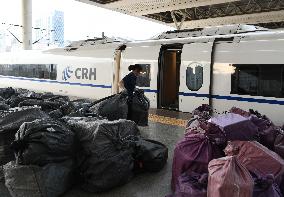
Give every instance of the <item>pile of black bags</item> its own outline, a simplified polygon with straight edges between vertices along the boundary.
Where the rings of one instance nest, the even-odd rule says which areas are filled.
[[[37,196],[42,197],[53,197],[60,196],[73,186],[78,185],[90,192],[102,192],[127,183],[135,174],[145,172],[156,172],[162,169],[166,163],[168,155],[168,148],[160,142],[142,138],[136,123],[130,120],[126,120],[128,111],[127,96],[123,93],[115,95],[96,101],[92,101],[83,99],[70,101],[68,97],[55,95],[48,93],[37,93],[22,89],[16,90],[9,88],[0,90],[1,102],[5,104],[0,110],[0,181],[4,181],[9,192],[12,196],[31,197]],[[135,119],[143,125],[147,125],[148,119],[149,102],[142,92],[137,92],[133,104],[134,114],[143,115]]]

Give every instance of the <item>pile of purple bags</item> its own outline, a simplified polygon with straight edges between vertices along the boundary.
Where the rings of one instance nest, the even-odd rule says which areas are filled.
[[[211,117],[212,111],[208,105],[204,105],[199,107],[192,112],[193,116],[188,122],[183,139],[177,143],[175,148],[172,169],[172,180],[171,184],[173,193],[167,197],[225,197],[229,196],[250,197],[282,197],[284,190],[284,133],[281,127],[276,126],[266,117],[253,110],[248,112],[238,108],[233,108],[228,112]]]

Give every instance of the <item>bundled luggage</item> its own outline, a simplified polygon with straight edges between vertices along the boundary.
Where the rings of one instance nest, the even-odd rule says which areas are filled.
[[[72,169],[73,163],[69,160],[61,163],[54,163],[48,164],[42,167],[31,165],[20,165],[13,162],[8,163],[4,166],[5,184],[8,189],[10,193],[13,197],[56,197],[60,196],[68,190],[71,186],[74,179]]]
[[[185,172],[179,176],[178,179],[175,192],[173,195],[169,195],[166,197],[207,197],[207,189],[208,179],[208,175],[207,173],[201,174],[193,172]]]
[[[28,108],[22,107],[24,108],[12,108],[8,110],[10,111],[4,112],[3,111],[3,115],[0,118],[0,132],[6,132],[11,131],[16,133],[16,132],[22,124],[22,123],[27,122],[33,121],[37,119],[44,118],[48,118],[48,115],[40,109],[37,107],[26,107]]]
[[[208,169],[209,171],[207,192],[209,197],[230,197],[228,196],[237,197],[253,197],[253,189],[254,183],[252,178],[249,172],[238,160],[237,156],[228,156],[221,158],[212,160],[209,164]]]
[[[244,117],[249,117],[252,115],[250,113],[246,111],[236,107],[232,107],[229,111],[231,113],[238,114]]]
[[[274,152],[265,147],[259,143],[255,141],[233,141],[228,144],[238,151],[237,157],[239,162],[243,165],[251,172],[257,175],[257,176],[261,176],[263,177],[267,175],[268,174],[272,174],[275,178],[279,178],[284,172],[284,160],[278,155]]]
[[[135,153],[134,157],[135,161],[134,166],[134,171],[139,172],[144,171],[155,172],[159,171],[163,168],[167,161],[168,155],[168,150],[166,146],[160,142],[148,139],[142,139],[142,138],[135,142]]]
[[[144,95],[144,91],[142,90],[138,90],[138,89],[134,91],[132,103],[131,110],[131,115],[130,119],[140,126],[147,126],[148,124],[148,117],[149,113],[150,103],[149,99]]]
[[[279,186],[276,184],[275,179],[273,175],[269,174],[264,177],[258,177],[256,174],[255,176],[252,172],[252,175],[254,182],[253,197],[282,197],[282,195]]]
[[[150,106],[150,102],[146,96],[144,95],[144,91],[142,90],[138,90],[138,89],[134,91],[133,97],[132,99],[130,107],[129,104],[129,99],[127,93],[128,92],[121,92],[121,93],[104,98],[98,101],[96,101],[92,104],[93,106],[89,109],[91,113],[93,113],[97,115],[98,116],[107,118],[109,120],[128,119],[134,121],[137,125],[142,126],[147,126],[148,124],[148,113]]]
[[[226,136],[227,140],[253,140],[257,139],[258,133],[258,128],[249,119],[237,114],[231,113],[228,113],[220,115],[210,118],[209,122],[213,123],[219,126],[224,132]]]
[[[0,101],[0,110],[9,110],[10,106],[5,103],[6,102]]]
[[[24,122],[27,122],[35,120],[39,118],[45,118],[49,116],[40,110],[41,109],[35,108],[20,108],[14,110],[20,110],[18,111],[12,111],[12,109],[10,109],[11,111],[4,112],[2,113],[2,117],[0,119],[0,165],[6,164],[8,162],[14,159],[14,155],[12,149],[10,148],[10,144],[12,143],[15,138],[15,135],[17,131]]]
[[[275,130],[276,136],[274,141],[274,145],[273,143],[274,146],[273,149],[277,154],[283,158],[284,158],[284,132],[283,130],[275,129],[276,131]]]
[[[74,154],[74,133],[61,123],[61,122],[48,118],[43,119],[38,119],[34,121],[30,122],[26,122],[22,124],[19,130],[17,131],[15,140],[12,144],[12,148],[16,154],[18,158],[17,162],[20,164],[29,165],[34,165],[43,166],[47,164],[52,163],[62,162],[69,159],[72,159]]]
[[[222,157],[223,153],[216,144],[212,143],[209,138],[205,135],[201,134],[192,134],[190,135],[186,135],[183,140],[177,143],[174,152],[173,162],[172,169],[172,181],[171,183],[173,191],[175,191],[175,187],[177,183],[178,178],[182,173],[187,172],[208,173],[208,164],[212,159]]]
[[[118,94],[117,94],[108,98],[104,98],[101,102],[97,103],[90,108],[90,111],[98,115],[99,116],[107,118],[109,120],[127,119],[128,110],[127,99],[127,93],[123,92]]]
[[[133,155],[135,147],[135,143],[140,135],[138,128],[134,122],[126,120],[111,121],[105,120],[99,120],[96,118],[66,118],[65,120],[69,126],[75,132],[82,147],[79,157],[79,164],[80,162],[79,170],[83,180],[82,187],[84,189],[91,192],[101,192],[126,183],[132,178],[133,174],[132,170],[134,165]]]
[[[16,94],[16,93],[15,89],[14,89],[10,87],[6,88],[0,88],[0,96],[5,99],[7,99],[11,97],[11,96]]]

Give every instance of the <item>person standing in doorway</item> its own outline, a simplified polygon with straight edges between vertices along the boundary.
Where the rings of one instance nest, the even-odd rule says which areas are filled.
[[[142,70],[142,69],[141,65],[136,64],[134,65],[130,65],[128,68],[129,71],[132,71],[124,77],[119,83],[119,87],[123,89],[126,89],[128,96],[128,118],[126,119],[131,119],[132,103],[133,98],[133,94],[136,84],[137,77],[139,76]]]

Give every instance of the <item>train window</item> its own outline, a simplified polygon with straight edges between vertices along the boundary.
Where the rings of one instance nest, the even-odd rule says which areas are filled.
[[[273,66],[264,66],[260,67],[260,71],[259,88],[259,95],[267,96],[272,97],[282,97],[283,94],[282,93],[281,81],[282,75],[281,77],[282,71],[282,66],[280,65],[275,65]]]
[[[259,68],[257,65],[237,65],[235,69],[235,74],[233,74],[236,81],[233,81],[233,88],[232,93],[240,94],[245,95],[257,95],[258,86],[258,82]]]
[[[150,87],[150,83],[151,79],[150,74],[150,64],[136,64],[139,65],[142,67],[142,72],[141,72],[142,74],[141,75],[137,77],[137,81],[136,83],[138,87]]]
[[[193,91],[197,91],[202,87],[203,83],[203,67],[199,65],[195,65],[195,67],[190,66],[190,67],[187,68],[186,73],[186,84],[189,90]]]
[[[52,64],[6,64],[0,64],[0,75],[7,76],[23,77],[32,78],[47,79],[56,80],[56,65]]]
[[[231,81],[231,93],[234,94],[247,95],[251,95],[269,97],[284,97],[283,87],[284,79],[283,80],[284,65],[234,65],[236,71],[232,74]]]

